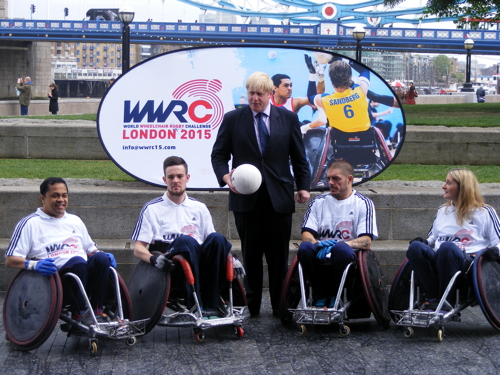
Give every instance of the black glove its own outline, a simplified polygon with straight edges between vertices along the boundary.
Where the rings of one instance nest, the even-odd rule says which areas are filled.
[[[423,239],[422,237],[417,237],[409,241],[409,245],[410,244],[416,241],[419,242],[423,243],[427,245],[428,245],[428,241]]]
[[[150,259],[150,263],[157,268],[165,272],[169,272],[173,270],[175,266],[174,263],[163,254],[159,254],[161,255],[152,255]]]
[[[499,256],[499,249],[496,247],[488,247],[482,252],[482,256],[486,262],[487,261],[490,262],[497,261]]]
[[[311,74],[316,74],[316,70],[313,64],[311,57],[309,55],[305,54],[304,56],[306,65],[307,65],[308,69]]]

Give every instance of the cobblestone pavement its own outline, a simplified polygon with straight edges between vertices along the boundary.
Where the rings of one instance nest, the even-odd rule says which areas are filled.
[[[196,342],[191,329],[157,327],[147,335],[139,338],[135,346],[127,347],[124,341],[99,340],[99,351],[95,356],[88,351],[88,338],[72,336],[68,338],[57,326],[50,338],[38,349],[27,353],[14,350],[5,339],[3,323],[0,329],[0,374],[177,374],[391,374],[500,374],[500,334],[488,324],[479,307],[467,308],[462,315],[462,322],[447,322],[444,341],[437,342],[435,328],[417,329],[413,338],[407,339],[393,323],[388,330],[384,330],[372,319],[347,322],[351,329],[351,334],[344,338],[340,336],[336,326],[310,327],[306,335],[301,336],[296,328],[286,328],[272,315],[267,295],[260,317],[249,319],[244,326],[245,334],[243,338],[237,338],[232,327],[221,327],[205,331],[206,337],[203,343]],[[5,293],[0,293],[2,304]]]

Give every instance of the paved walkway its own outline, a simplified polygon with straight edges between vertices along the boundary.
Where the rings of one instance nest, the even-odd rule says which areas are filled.
[[[335,326],[310,328],[305,336],[299,335],[298,330],[284,327],[277,318],[272,316],[267,294],[261,317],[249,319],[244,326],[245,334],[240,340],[235,336],[231,327],[221,327],[207,331],[204,343],[195,342],[191,329],[157,327],[147,335],[140,338],[135,346],[127,347],[124,341],[99,340],[99,352],[93,356],[88,350],[88,340],[84,337],[68,337],[57,327],[47,342],[35,351],[24,353],[11,348],[4,338],[4,327],[0,325],[0,374],[28,374],[231,374],[403,374],[500,374],[500,334],[488,324],[479,307],[468,308],[463,313],[462,323],[446,323],[445,339],[440,344],[436,340],[435,329],[416,330],[414,338],[408,339],[392,323],[388,330],[381,329],[373,319],[347,322],[351,329],[350,337],[341,338]],[[4,293],[0,293],[0,300],[3,304]]]

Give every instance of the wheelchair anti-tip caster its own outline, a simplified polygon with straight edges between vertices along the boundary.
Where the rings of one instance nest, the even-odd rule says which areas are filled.
[[[301,335],[305,335],[307,333],[307,329],[305,325],[301,324],[300,326],[299,324],[299,334]]]
[[[411,327],[405,327],[404,330],[404,336],[407,338],[411,338],[414,334],[414,329]]]
[[[130,347],[131,346],[135,345],[137,341],[136,337],[131,337],[126,340],[126,345]]]
[[[195,335],[195,340],[198,342],[203,342],[205,338],[205,336],[203,332],[196,332]]]
[[[97,354],[98,350],[98,345],[96,341],[94,340],[89,340],[89,349],[92,354]]]
[[[341,336],[348,336],[350,333],[350,327],[346,325],[341,325],[339,329]]]
[[[239,327],[235,327],[235,333],[238,338],[242,338],[244,335],[244,331],[242,327],[238,326]]]
[[[442,342],[443,340],[444,333],[444,329],[443,328],[439,328],[437,332],[437,338],[438,342]]]

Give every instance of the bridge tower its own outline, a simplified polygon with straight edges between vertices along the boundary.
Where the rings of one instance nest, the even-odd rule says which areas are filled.
[[[30,76],[34,84],[33,91],[33,97],[46,97],[48,91],[48,87],[52,81],[51,74],[51,51],[49,42],[37,42],[5,41],[0,41],[0,98],[11,97],[15,97],[15,86],[18,78],[26,76]],[[4,19],[8,18],[8,6],[9,0],[0,0],[0,19]]]

